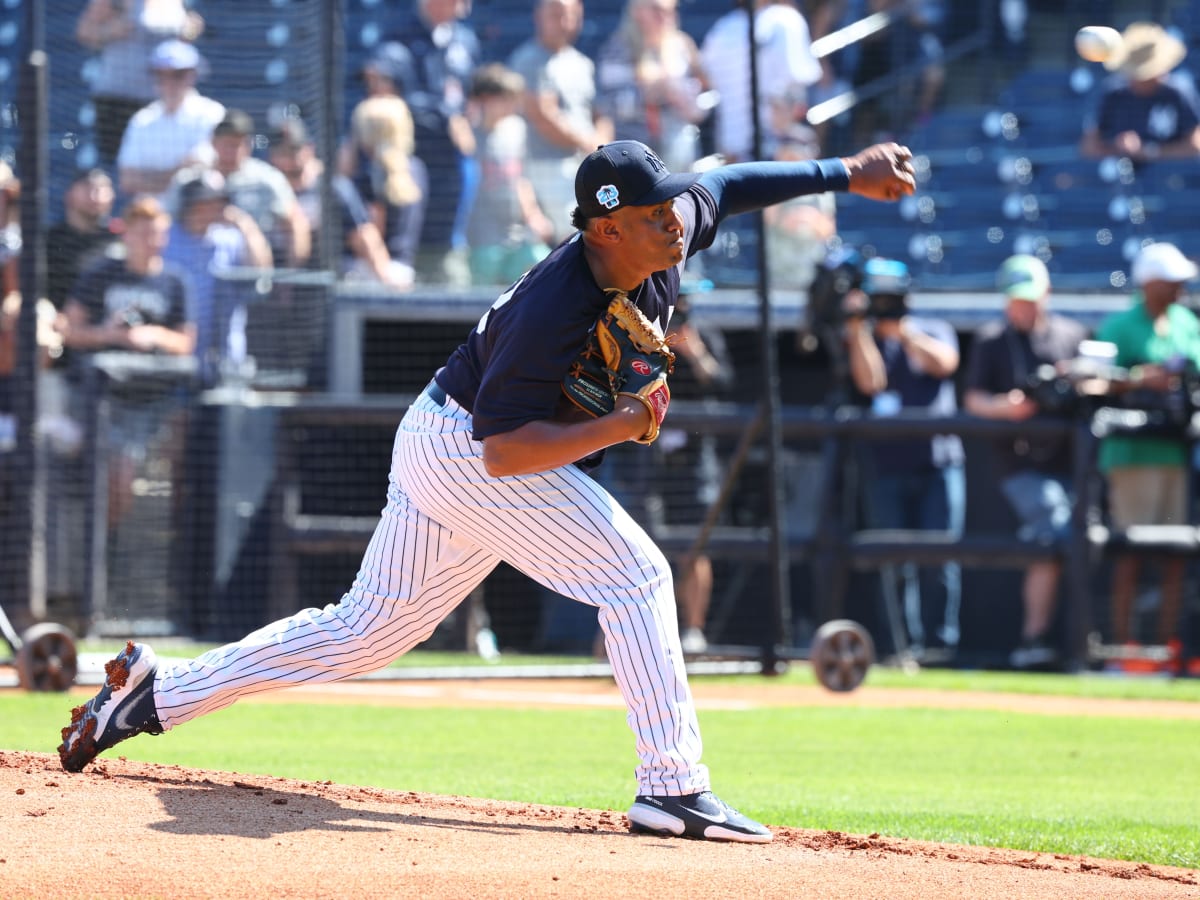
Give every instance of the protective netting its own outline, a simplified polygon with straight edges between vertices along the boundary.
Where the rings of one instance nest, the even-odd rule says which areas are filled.
[[[476,91],[460,74],[513,56],[535,34],[534,3],[503,0],[458,4],[472,37],[444,27],[423,38],[409,27],[414,3],[383,0],[36,0],[40,34],[28,0],[0,0],[0,159],[22,179],[20,150],[32,116],[17,116],[30,48],[46,50],[45,218],[24,233],[25,252],[45,244],[48,275],[39,312],[47,359],[38,361],[37,421],[24,430],[8,415],[0,432],[4,519],[0,526],[0,602],[97,632],[230,638],[299,607],[333,602],[349,586],[384,498],[392,438],[403,410],[508,281],[469,241],[469,198],[494,200],[482,114],[465,101],[506,90],[504,78]],[[589,3],[575,45],[594,62],[595,110],[614,122],[616,136],[646,139],[677,169],[751,157],[787,159],[839,155],[882,137],[907,139],[919,153],[919,196],[896,206],[820,196],[736,220],[688,268],[695,324],[724,376],[715,384],[681,372],[672,385],[680,402],[756,401],[763,385],[756,293],[765,267],[778,320],[784,403],[826,403],[836,372],[819,336],[799,335],[804,293],[829,237],[908,262],[916,286],[991,291],[999,259],[1023,248],[1042,256],[1057,277],[1111,287],[1129,240],[1188,225],[1160,196],[1192,184],[1184,167],[1105,173],[1063,161],[1077,136],[1035,106],[1055,86],[1060,111],[1077,111],[1099,75],[1067,58],[1065,46],[988,31],[972,6],[936,3],[900,4],[913,16],[828,54],[818,41],[878,4],[774,3],[761,36],[758,113],[749,118],[749,22],[728,0],[681,0],[668,52],[654,60],[646,47],[650,19],[672,3]],[[771,616],[761,543],[750,557],[728,548],[766,523],[767,461],[761,447],[751,449],[713,522],[704,522],[738,446],[738,431],[710,433],[700,424],[667,431],[656,447],[617,453],[602,477],[679,559],[689,552],[703,522],[716,530],[707,626],[710,641],[755,644],[765,641]],[[255,224],[222,212],[220,241],[206,245],[172,231],[163,252],[188,284],[182,321],[195,327],[196,352],[140,352],[126,345],[59,351],[52,322],[74,301],[100,318],[121,312],[125,328],[160,323],[180,331],[172,287],[143,281],[110,295],[122,259],[136,253],[125,210],[145,190],[157,196],[178,227],[207,202],[232,200]],[[591,652],[595,616],[501,568],[436,643],[469,647],[486,611],[503,647]],[[784,519],[797,542],[814,532],[823,470],[815,440],[784,448]],[[1049,186],[1076,178],[1082,196],[1129,197],[1123,221],[1068,230],[1065,200],[1051,205]],[[804,640],[814,611],[805,562],[793,565],[792,638]],[[194,70],[198,96],[177,120],[143,111]],[[481,149],[474,166],[460,157],[453,117],[468,119]],[[258,164],[239,174],[220,155],[214,129]],[[17,366],[4,377],[7,401],[29,394],[33,368]],[[408,106],[364,104],[384,76]],[[403,161],[392,171],[374,141],[386,124]],[[667,100],[645,85],[657,72],[671,84]],[[1067,15],[1046,16],[1058,40],[1070,31]],[[313,163],[348,177],[308,180]],[[208,129],[203,142],[184,136],[198,122]],[[568,182],[576,160],[569,153],[558,180]],[[518,222],[491,249],[507,249]],[[80,279],[108,259],[108,274]],[[372,229],[385,261],[368,251]]]

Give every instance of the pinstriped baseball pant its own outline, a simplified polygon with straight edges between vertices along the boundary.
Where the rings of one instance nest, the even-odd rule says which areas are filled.
[[[240,698],[289,686],[332,681],[382,668],[430,636],[437,625],[502,560],[550,589],[596,607],[614,677],[627,706],[627,719],[637,741],[639,794],[687,794],[709,788],[708,770],[700,762],[701,740],[681,652],[669,563],[646,533],[600,485],[572,466],[527,476],[491,478],[483,468],[481,444],[470,439],[470,415],[450,399],[443,408],[423,393],[408,411],[397,432],[389,478],[388,500],[352,587],[335,606],[304,610],[185,663],[160,664],[155,683],[155,700],[161,724],[167,729],[231,704]]]

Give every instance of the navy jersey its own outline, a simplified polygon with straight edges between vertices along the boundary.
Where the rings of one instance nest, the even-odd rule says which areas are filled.
[[[1172,75],[1162,83],[1149,95],[1136,94],[1125,84],[1119,81],[1108,87],[1100,97],[1094,110],[1090,111],[1085,121],[1085,127],[1095,127],[1103,138],[1110,140],[1123,131],[1134,131],[1144,140],[1167,143],[1186,137],[1200,121],[1200,97],[1190,82],[1178,75]]]
[[[123,260],[105,258],[81,274],[72,292],[72,297],[87,309],[90,324],[98,325],[115,316],[122,316],[131,324],[153,324],[180,330],[187,322],[188,299],[185,279],[178,270],[167,264],[159,274],[143,275],[127,271]]]
[[[512,431],[528,422],[553,418],[562,394],[560,385],[565,373],[584,347],[588,333],[610,301],[610,295],[598,286],[586,262],[582,237],[578,232],[526,273],[498,299],[437,375],[438,384],[473,415],[473,437],[477,440]],[[710,245],[715,235],[718,220],[717,205],[711,193],[699,184],[675,199],[675,208],[684,222],[685,259]],[[665,331],[678,296],[683,262],[646,279],[629,297],[653,321]]]

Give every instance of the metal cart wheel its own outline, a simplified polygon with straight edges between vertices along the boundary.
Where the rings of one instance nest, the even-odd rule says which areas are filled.
[[[819,682],[830,691],[847,692],[855,690],[863,681],[875,657],[872,639],[866,629],[857,622],[847,619],[835,619],[825,623],[815,632],[811,646],[810,657],[814,672]]]
[[[42,623],[31,627],[22,634],[20,647],[16,651],[15,662],[20,688],[32,691],[65,691],[73,684],[78,670],[78,663],[74,637],[68,629],[55,623]]]

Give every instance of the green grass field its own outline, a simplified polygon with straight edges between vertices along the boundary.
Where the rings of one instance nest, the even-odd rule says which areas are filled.
[[[746,812],[771,824],[1124,859],[1200,868],[1200,842],[1196,830],[1196,798],[1200,796],[1200,720],[1133,717],[1065,717],[977,710],[773,706],[746,712],[703,710],[701,720],[716,791]],[[279,705],[245,702],[158,738],[138,737],[116,751],[132,759],[204,768],[418,791],[623,810],[633,795],[634,744],[620,710],[527,710],[460,708],[391,708],[361,705]],[[1200,701],[1200,681],[930,671],[909,675],[876,667],[869,684],[918,688]],[[52,752],[72,701],[60,695],[0,693],[0,748]],[[742,678],[757,688],[813,680],[806,666],[778,679]]]

